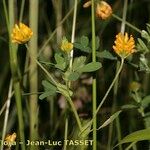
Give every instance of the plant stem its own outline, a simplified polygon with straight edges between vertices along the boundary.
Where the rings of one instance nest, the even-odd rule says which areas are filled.
[[[5,138],[7,125],[9,113],[10,104],[12,95],[12,79],[10,82],[9,88],[7,101],[5,102],[7,102],[5,116],[3,128],[2,137],[2,144]],[[1,144],[1,150],[3,150],[3,146],[5,145]]]
[[[94,116],[93,121],[93,150],[96,150],[97,144],[97,129],[96,131],[97,125],[97,119],[95,115],[97,106],[96,100],[97,101],[96,97],[97,93],[96,80],[96,74],[93,78],[92,88],[92,92],[93,106],[93,118]],[[92,28],[92,62],[96,62],[96,50],[95,35],[95,10],[94,8],[95,4],[94,0],[92,0],[91,10],[91,14]]]
[[[23,14],[24,10],[25,0],[22,0],[21,5],[20,11],[19,22],[22,22]]]
[[[53,84],[57,85],[57,81],[55,81],[55,80],[52,76],[43,66],[39,61],[38,63],[38,60],[36,58],[32,57],[32,56],[30,52],[30,50],[27,44],[25,44],[26,47],[28,51],[29,55],[37,64],[45,73],[49,78],[50,79],[52,79],[50,80],[54,83]]]
[[[75,36],[76,22],[77,10],[77,6],[78,2],[79,1],[75,0],[74,5],[73,21],[72,30],[71,43],[74,43]],[[70,54],[70,69],[72,69],[73,57],[73,49]]]
[[[30,89],[30,93],[34,92],[38,92],[38,72],[37,63],[33,60],[37,58],[38,42],[37,44],[38,34],[38,0],[31,0],[29,1],[30,3],[29,11],[30,15],[30,26],[34,34],[29,43],[29,47],[30,51],[32,57],[30,57],[30,62],[29,79]],[[33,141],[38,140],[38,95],[36,94],[32,95],[31,94],[29,98],[30,104],[30,140]],[[34,150],[38,149],[38,146],[31,146],[30,149],[33,150]]]
[[[120,120],[118,116],[116,119],[116,124],[117,132],[118,144],[121,140],[121,131]],[[122,147],[122,145],[119,145],[119,150],[123,150]]]
[[[114,85],[114,84],[116,81],[123,67],[124,62],[124,58],[121,58],[121,63],[117,73],[116,74],[112,82],[104,96],[97,108],[95,114],[94,114],[92,119],[90,119],[92,120],[88,122],[86,126],[86,127],[81,130],[81,132],[85,131],[86,128],[87,130],[87,126],[88,128],[92,123],[94,118],[95,118],[101,107],[105,101],[109,93]]]
[[[127,150],[128,150],[132,148],[136,143],[137,142],[133,142],[126,148],[124,149]]]
[[[128,0],[126,0],[124,1],[123,14],[121,28],[121,32],[124,36],[126,21],[126,16],[127,12]],[[122,141],[121,140],[121,128],[120,124],[119,115],[116,119],[117,134],[118,138],[118,142]],[[116,100],[117,102],[116,98],[117,100],[118,86],[119,80],[117,79],[115,84],[116,84],[114,87],[114,97],[115,103],[117,103]],[[117,62],[116,71],[118,70],[119,62]],[[121,144],[120,146],[119,144],[119,150],[122,150],[123,149]]]
[[[9,21],[8,14],[7,5],[6,7],[6,2],[7,1],[3,0],[3,5],[4,11],[6,22],[7,29],[9,34],[10,34]]]
[[[82,127],[82,125],[78,114],[74,105],[74,103],[73,103],[71,98],[70,97],[66,97],[67,100],[70,105],[75,117],[80,131],[81,131]]]
[[[14,17],[15,19],[14,11],[15,13],[14,9],[15,7],[14,5],[15,1],[13,0],[9,0],[9,23],[10,23],[8,27],[9,37],[9,47],[10,63],[11,71],[13,82],[15,98],[16,102],[18,118],[19,126],[20,139],[23,144],[21,144],[21,146],[22,150],[25,150],[25,141],[24,130],[23,113],[22,106],[21,89],[19,79],[19,70],[17,56],[17,46],[11,43],[11,38],[10,34],[14,25]]]
[[[113,95],[114,93],[113,98],[113,103],[111,111],[111,115],[112,114],[114,113],[116,109],[116,104],[117,106],[116,102],[117,104],[116,99],[117,94],[118,84],[119,84],[118,79],[117,79],[114,85]],[[112,122],[109,126],[109,131],[108,142],[107,149],[110,150],[111,148],[111,143],[113,131],[113,124]],[[120,63],[121,62],[117,61],[116,68],[116,72],[117,74],[120,64]]]
[[[126,0],[124,1],[123,14],[121,28],[121,33],[124,35],[126,24],[126,20],[127,10],[128,4],[128,0]],[[121,128],[120,124],[119,115],[116,119],[117,134],[118,138],[118,142],[122,141],[121,140]],[[116,86],[114,86],[114,96],[115,104],[117,100],[115,99],[117,99],[118,87],[119,80],[117,78],[116,82]],[[118,70],[119,62],[117,62],[116,71]],[[123,149],[121,144],[120,146],[119,144],[119,150],[122,150]]]
[[[71,15],[74,9],[74,7],[70,9],[66,15],[60,22],[59,24],[51,34],[48,39],[44,42],[43,46],[41,47],[39,51],[38,56],[40,56],[40,55],[50,41],[57,32],[58,27],[65,22],[67,18]]]
[[[66,115],[65,126],[65,131],[64,140],[67,140],[68,134],[68,117]],[[63,150],[67,150],[67,144],[64,144],[64,146]]]
[[[125,31],[126,20],[127,8],[128,0],[125,0],[124,3],[123,12],[123,16],[121,20],[122,21],[121,26],[121,27],[120,31],[123,35]],[[118,88],[119,80],[117,79],[114,85],[114,93],[113,93],[114,95],[113,100],[114,100],[111,112],[113,114],[116,108],[117,102],[117,98]],[[120,143],[121,137],[121,128],[120,126],[119,115],[116,119],[116,124],[118,136],[118,140]],[[111,142],[113,130],[113,124],[114,123],[110,124],[109,129],[109,134],[108,145],[108,149],[110,149]],[[116,68],[116,72],[117,74],[119,67],[120,63],[121,62],[117,61]],[[119,145],[119,150],[122,150],[122,145]]]
[[[141,30],[136,27],[128,22],[126,21],[125,20],[125,24],[130,27],[136,31],[141,34]],[[114,14],[112,14],[113,17],[118,20],[122,22],[122,19],[116,15]]]
[[[124,62],[124,58],[121,58],[121,63],[117,73],[116,74],[114,79],[108,89],[103,98],[96,111],[97,114],[98,112],[105,101],[109,93],[117,79],[123,67]]]
[[[53,6],[55,11],[56,21],[56,28],[57,26],[56,37],[57,43],[60,43],[60,41],[62,38],[62,32],[63,34],[62,30],[63,31],[62,25],[63,24],[59,25],[62,18],[62,1],[60,0],[52,0]]]
[[[74,7],[73,20],[72,29],[71,42],[74,43],[75,35],[76,24],[77,10],[77,6],[78,2],[79,1],[75,0],[74,5]],[[72,111],[73,111],[77,121],[79,128],[80,130],[81,128],[81,124],[80,119],[76,110],[76,108],[75,108],[73,103],[71,99],[70,100],[70,104],[72,107]],[[65,140],[67,139],[68,129],[68,119],[67,117],[69,116],[66,116],[65,127]],[[71,52],[70,53],[70,57],[69,55],[70,60],[69,65],[69,69],[72,70],[73,56],[73,48]],[[71,85],[71,81],[69,81],[68,86],[68,90],[70,89]],[[64,148],[64,150],[67,150],[67,147],[65,143]]]

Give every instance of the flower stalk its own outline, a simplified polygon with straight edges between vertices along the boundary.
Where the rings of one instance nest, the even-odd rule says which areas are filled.
[[[96,112],[97,104],[96,100],[97,101],[96,97],[97,93],[96,80],[96,74],[93,78],[92,89],[92,94],[93,106],[92,110],[93,108],[93,150],[96,150],[97,148],[97,129],[96,131],[97,125],[97,119],[95,114]],[[91,7],[91,13],[92,29],[92,62],[96,62],[96,46],[95,31],[95,7],[94,9],[95,4],[94,0],[92,0]]]
[[[14,17],[15,19],[14,11],[15,13],[14,8],[14,0],[10,1],[9,2],[9,24],[8,28],[9,36],[9,47],[10,63],[11,71],[13,82],[14,93],[16,102],[17,111],[19,127],[20,140],[23,144],[21,146],[22,150],[25,150],[25,144],[24,127],[23,114],[22,105],[21,88],[19,78],[19,70],[17,56],[17,46],[13,44],[12,45],[12,41],[10,33],[11,32],[14,25]]]
[[[30,17],[29,16],[30,26],[31,30],[32,28],[31,34],[32,32],[34,33],[32,38],[31,39],[29,43],[29,47],[30,51],[31,54],[29,68],[30,66],[29,73],[29,79],[30,93],[37,92],[38,92],[38,67],[36,61],[33,59],[36,59],[38,54],[37,49],[38,51],[38,2],[39,4],[38,0],[31,0],[29,1],[30,7],[29,11]],[[29,99],[30,105],[30,140],[33,141],[38,140],[38,94],[33,94],[35,95],[30,95]],[[30,148],[31,150],[35,150],[38,149],[38,146],[31,146]],[[29,36],[31,35],[29,34],[28,34]]]

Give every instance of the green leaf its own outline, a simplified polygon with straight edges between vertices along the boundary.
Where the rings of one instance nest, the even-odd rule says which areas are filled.
[[[101,68],[102,66],[100,62],[92,62],[87,64],[81,68],[78,68],[77,71],[82,72],[92,72],[97,70]]]
[[[64,70],[66,67],[66,63],[62,63],[64,64],[55,64],[55,67],[63,71],[64,71]]]
[[[150,95],[147,95],[149,96],[144,97],[142,101],[141,102],[142,107],[144,107],[145,108],[149,106],[150,102]]]
[[[138,106],[131,104],[126,104],[128,105],[124,105],[120,108],[123,109],[134,109],[138,107]]]
[[[118,111],[115,113],[108,119],[98,128],[98,130],[105,127],[115,120],[122,111]]]
[[[79,43],[75,42],[74,44],[73,42],[73,46],[76,48],[81,50],[85,48]]]
[[[100,45],[100,40],[98,36],[96,36],[95,45],[96,43],[96,49],[97,51]]]
[[[76,72],[71,72],[68,77],[68,80],[74,81],[78,79],[80,77],[80,73]]]
[[[47,91],[45,92],[39,96],[39,99],[42,100],[47,97],[54,95],[56,93],[53,91]]]
[[[117,58],[118,57],[114,57],[109,51],[103,50],[105,51],[95,53],[97,54],[97,57],[104,58],[112,60],[116,60]]]
[[[73,71],[75,71],[84,66],[86,59],[86,57],[84,56],[79,56],[81,57],[76,57],[74,60],[72,67]]]
[[[91,125],[87,127],[84,131],[79,133],[79,134],[83,139],[83,137],[87,137],[91,131],[91,126],[93,125]],[[87,123],[88,125],[88,122],[91,120],[87,120],[89,121],[84,121],[83,125],[84,127]]]
[[[43,85],[45,89],[50,90],[56,91],[58,89],[56,87],[49,82],[45,80],[42,81],[42,85]]]
[[[74,47],[82,51],[87,53],[91,53],[91,48],[89,47],[83,47],[83,45],[79,43],[74,43],[74,45],[73,43]]]
[[[117,146],[124,143],[134,142],[146,140],[150,140],[150,128],[146,128],[148,129],[139,130],[128,135],[122,139],[120,143],[117,144]]]
[[[139,38],[138,39],[138,40],[140,47],[141,50],[147,52],[149,51],[147,47],[143,41]]]
[[[52,63],[43,61],[39,61],[39,62],[49,66],[54,66],[56,64]]]
[[[56,53],[54,57],[57,64],[61,64],[64,63],[65,60],[64,59],[61,55],[60,53]]]
[[[144,57],[146,56],[142,54],[141,53],[140,58],[139,69],[140,67],[139,71],[146,71],[148,74],[150,71],[150,69],[148,65],[148,61],[146,57]]]
[[[150,37],[147,31],[143,30],[141,32],[141,36],[148,41]]]
[[[67,86],[60,83],[57,84],[57,89],[58,89],[60,93],[66,97],[69,97],[73,95],[73,93],[69,88],[68,90]]]
[[[87,36],[82,36],[80,40],[81,45],[85,48],[86,47],[88,46],[89,42],[89,40]]]
[[[66,68],[66,64],[64,56],[63,58],[60,53],[56,53],[54,57],[57,64],[55,64],[55,67],[61,70],[64,70]]]

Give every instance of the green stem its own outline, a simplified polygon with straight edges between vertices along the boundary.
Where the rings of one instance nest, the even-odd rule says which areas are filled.
[[[126,148],[124,149],[127,150],[128,150],[132,148],[136,143],[137,142],[133,142]]]
[[[114,96],[113,99],[113,103],[111,113],[112,115],[114,113],[116,109],[116,104],[117,106],[116,102],[117,104],[116,99],[117,94],[118,84],[119,84],[118,79],[117,79],[114,85],[114,89],[113,92]],[[111,145],[113,130],[113,123],[111,123],[109,127],[109,129],[108,142],[107,149],[110,150],[111,149]],[[120,63],[121,62],[117,61],[116,68],[116,72],[117,74],[120,64]]]
[[[76,22],[77,10],[77,6],[78,2],[79,1],[75,0],[74,5],[73,21],[72,30],[71,43],[74,43],[75,36]],[[72,69],[73,57],[73,49],[70,54],[70,71]]]
[[[123,14],[121,28],[121,33],[124,34],[126,25],[126,20],[127,10],[128,4],[128,0],[126,0],[124,1]],[[117,130],[118,142],[122,141],[121,140],[121,129],[119,115],[116,119],[116,126]],[[116,84],[114,87],[114,99],[116,104],[117,104],[117,100],[115,99],[117,99],[118,87],[119,80],[117,79],[115,84]],[[122,150],[123,149],[121,144],[120,146],[119,144],[119,150]],[[117,62],[116,71],[117,71],[119,63],[120,62]]]
[[[73,21],[72,28],[71,42],[74,43],[75,35],[76,24],[77,10],[77,6],[78,2],[79,1],[75,0],[74,5]],[[76,108],[75,108],[73,103],[71,99],[70,100],[70,104],[72,107],[72,111],[73,111],[75,116],[77,120],[78,126],[79,124],[79,129],[81,129],[81,124],[80,119],[76,110]],[[67,117],[69,116],[66,116],[65,127],[65,140],[67,139],[68,129],[68,119]],[[71,52],[70,53],[70,57],[69,55],[70,60],[69,65],[69,69],[72,70],[73,56],[73,48]],[[71,85],[71,81],[69,81],[68,86],[68,90],[70,89]],[[67,147],[65,143],[64,148],[64,150],[67,150]]]
[[[3,144],[3,142],[5,138],[7,126],[9,113],[11,100],[12,94],[12,79],[10,82],[9,88],[7,102],[6,100],[7,104],[6,109],[4,122],[2,136],[2,142]],[[4,145],[2,144],[1,143],[1,150],[3,150]]]
[[[22,0],[21,5],[20,11],[19,22],[22,22],[23,14],[24,10],[25,0]]]
[[[19,129],[20,139],[22,143],[21,146],[22,150],[25,150],[25,142],[24,129],[23,114],[22,109],[22,105],[21,100],[22,102],[21,97],[21,89],[20,91],[21,87],[20,89],[20,84],[21,83],[17,82],[15,83],[14,84],[14,90],[16,102],[17,108],[18,117],[19,125]]]
[[[44,42],[43,46],[41,47],[39,51],[38,56],[40,56],[40,55],[43,51],[47,45],[53,37],[57,32],[58,27],[63,24],[66,20],[72,13],[74,9],[74,8],[75,7],[71,8],[64,18],[61,20],[59,24],[51,34],[48,39]]]
[[[57,85],[57,81],[55,81],[55,80],[49,72],[45,69],[41,63],[39,63],[37,59],[31,56],[33,55],[31,54],[29,48],[27,44],[25,44],[26,47],[28,51],[29,55],[37,64],[45,73],[54,84]]]
[[[96,115],[98,113],[101,107],[105,101],[109,93],[117,79],[123,67],[124,62],[124,58],[121,58],[121,63],[117,73],[116,74],[114,79],[108,89],[103,98],[96,111]]]
[[[121,140],[121,131],[120,120],[118,116],[116,119],[116,124],[117,132],[118,144]],[[119,145],[119,150],[123,150],[122,147],[122,145]]]
[[[126,20],[127,8],[128,0],[125,0],[124,2],[123,15],[122,19],[120,18],[122,23],[121,24],[121,30],[120,30],[123,35],[125,31]],[[114,92],[113,90],[114,95],[113,100],[114,100],[111,112],[113,114],[116,108],[117,102],[117,98],[118,88],[119,80],[117,79],[114,85]],[[118,116],[116,119],[116,125],[118,136],[118,141],[122,140],[121,139],[121,130],[119,118]],[[110,124],[109,129],[109,134],[108,145],[108,149],[110,149],[112,136],[113,130],[113,124],[114,123]],[[117,74],[119,67],[120,63],[121,62],[117,61],[116,68],[116,72]],[[119,150],[122,150],[122,145],[119,145]]]
[[[96,150],[97,144],[97,129],[96,131],[97,127],[97,119],[95,115],[97,106],[97,102],[96,104],[97,98],[96,100],[97,96],[96,98],[97,93],[96,80],[96,74],[93,79],[92,87],[92,91],[93,107],[93,118],[94,116],[93,121],[93,150]],[[95,62],[96,60],[96,50],[95,35],[95,11],[94,7],[95,5],[94,0],[92,0],[91,10],[91,14],[92,28],[92,62]]]
[[[64,140],[67,140],[68,134],[68,117],[66,115],[65,126],[65,131]],[[64,146],[63,150],[67,150],[67,144],[64,144]]]
[[[21,89],[19,80],[19,76],[18,72],[19,70],[17,56],[17,46],[11,43],[11,32],[14,25],[14,17],[15,19],[14,11],[15,13],[14,8],[15,8],[14,3],[15,1],[14,0],[10,0],[9,3],[9,23],[10,23],[8,27],[9,37],[9,47],[10,63],[11,71],[13,82],[15,98],[16,102],[18,118],[19,126],[20,139],[23,144],[21,144],[21,146],[22,150],[25,150],[25,143],[24,128],[23,113],[22,106]],[[7,18],[6,19],[7,21]]]
[[[81,131],[82,127],[82,125],[78,114],[74,105],[74,103],[73,103],[71,98],[70,97],[66,97],[67,100],[70,105],[75,117],[80,131]]]
[[[33,60],[36,59],[38,54],[37,50],[38,50],[38,15],[38,0],[31,0],[29,1],[30,7],[29,11],[30,17],[30,26],[34,34],[29,43],[29,47],[30,51],[32,57],[30,57],[30,61],[29,68],[30,66],[29,75],[30,93],[34,92],[38,92],[38,70],[36,61]],[[30,104],[30,140],[33,141],[38,140],[38,105],[38,95],[36,94],[32,95],[31,94],[29,98]],[[31,150],[35,150],[38,149],[38,146],[31,146],[30,148]]]
[[[59,24],[62,18],[62,1],[60,0],[52,0],[53,5],[55,13],[56,19],[56,28],[57,26],[56,37],[57,43],[61,43],[60,42],[62,38],[62,30],[63,32],[62,23],[60,26]]]
[[[80,119],[75,107],[73,102],[72,101],[70,97],[66,97],[66,98],[68,101],[71,107],[76,119],[78,126],[81,132],[82,127]],[[53,83],[57,86],[57,84],[58,84],[47,70],[34,58],[33,58],[41,69],[45,72],[47,76],[51,79]],[[27,44],[26,43],[26,47],[29,52],[30,57],[32,58],[32,56],[30,52]]]
[[[6,22],[7,29],[10,36],[10,34],[9,21],[8,12],[6,4],[6,2],[7,1],[3,0],[3,5],[4,11]]]
[[[126,21],[125,20],[125,24],[133,29],[141,34],[141,30],[139,29],[133,25]],[[121,18],[114,14],[112,14],[113,17],[118,20],[122,22],[122,18]]]
[[[105,101],[109,93],[114,85],[114,84],[116,81],[123,67],[124,62],[124,58],[121,58],[121,63],[117,73],[116,74],[112,82],[104,96],[96,110],[96,112],[94,114],[92,120],[91,118],[91,122],[90,120],[85,127],[85,129],[84,127],[81,131],[81,132],[86,131],[84,130],[88,128],[86,127],[89,127],[92,123],[94,118],[95,118],[101,107]]]

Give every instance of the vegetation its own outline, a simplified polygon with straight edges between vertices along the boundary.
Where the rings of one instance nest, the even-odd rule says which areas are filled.
[[[45,149],[58,150],[127,150],[131,149],[136,150],[148,150],[150,147],[150,96],[149,86],[150,80],[150,64],[149,60],[150,52],[150,29],[149,16],[150,12],[149,8],[150,2],[147,0],[131,1],[125,0],[122,2],[118,0],[114,1],[107,1],[93,0],[89,1],[71,0],[53,0],[49,1],[35,0],[1,0],[0,7],[0,43],[1,55],[0,64],[1,68],[0,81],[0,146],[1,150],[5,149],[28,150],[41,150]]]

